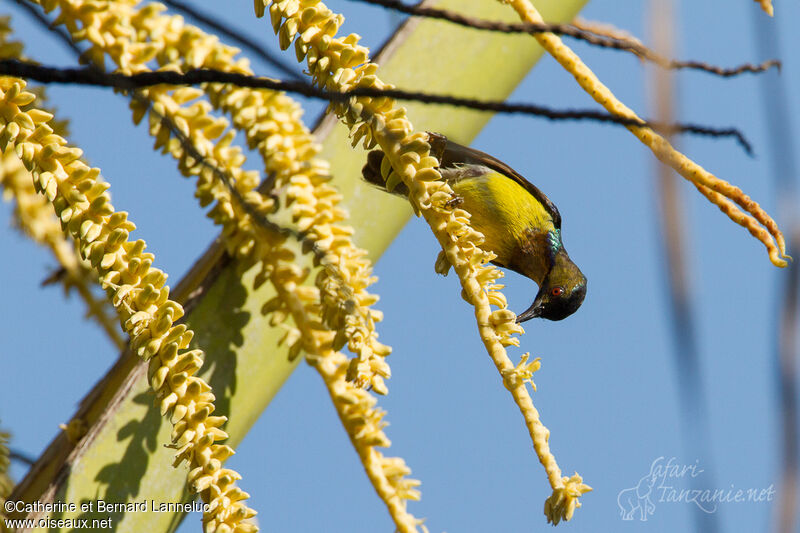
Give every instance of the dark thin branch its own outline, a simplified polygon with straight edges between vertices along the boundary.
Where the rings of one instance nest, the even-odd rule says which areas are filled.
[[[466,107],[474,110],[504,113],[516,113],[542,117],[551,120],[588,120],[604,123],[612,123],[630,127],[647,127],[664,134],[688,133],[713,137],[734,137],[745,151],[752,156],[752,146],[739,130],[734,128],[714,128],[693,124],[666,124],[619,116],[593,110],[555,110],[532,104],[488,101],[444,95],[393,89],[358,88],[345,92],[334,92],[318,89],[309,83],[283,81],[209,69],[195,69],[182,73],[171,71],[146,72],[130,75],[115,73],[104,73],[94,69],[57,68],[37,65],[12,59],[0,60],[0,74],[18,76],[46,83],[61,83],[111,87],[126,90],[142,88],[160,84],[179,85],[197,85],[205,83],[227,83],[242,87],[287,91],[313,98],[336,102],[347,102],[354,97],[385,97],[418,102]]]
[[[15,449],[9,449],[9,459],[13,461],[17,461],[25,464],[28,466],[32,466],[36,461],[33,457],[26,453]]]
[[[762,72],[774,66],[781,68],[781,61],[772,59],[759,64],[745,64],[731,68],[725,68],[698,61],[680,61],[667,58],[637,42],[595,33],[569,24],[551,23],[508,23],[497,21],[489,21],[468,16],[457,12],[433,7],[408,5],[398,0],[355,0],[395,10],[411,15],[437,19],[470,28],[505,33],[524,33],[528,34],[551,33],[581,40],[591,45],[630,52],[663,68],[678,70],[683,69],[699,70],[723,77],[730,77],[745,73],[755,73]]]
[[[265,62],[271,65],[286,75],[295,80],[300,80],[304,79],[302,74],[285,62],[279,57],[273,54],[265,47],[253,39],[246,36],[242,35],[239,29],[232,29],[215,19],[211,16],[196,9],[187,3],[180,0],[161,0],[161,2],[175,10],[180,11],[204,25],[214,30],[219,34],[224,36],[248,49]]]

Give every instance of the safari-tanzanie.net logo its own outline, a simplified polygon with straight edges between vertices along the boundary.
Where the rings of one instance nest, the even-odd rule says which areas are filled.
[[[730,484],[726,487],[702,487],[702,479],[701,475],[704,471],[696,460],[693,464],[680,464],[675,457],[668,458],[661,456],[651,462],[649,472],[640,479],[636,485],[619,491],[617,501],[622,519],[647,521],[649,516],[654,515],[657,508],[665,505],[684,504],[695,505],[704,512],[713,513],[723,504],[740,503],[755,504],[774,501],[775,491],[773,484],[762,488],[743,488]]]

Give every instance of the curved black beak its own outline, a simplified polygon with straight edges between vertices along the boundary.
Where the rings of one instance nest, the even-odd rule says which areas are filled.
[[[540,317],[543,309],[543,304],[536,299],[530,307],[516,318],[516,323],[520,323],[534,318]]]

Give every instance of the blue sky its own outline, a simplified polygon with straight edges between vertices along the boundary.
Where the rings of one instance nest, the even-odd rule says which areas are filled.
[[[557,526],[564,531],[677,531],[692,527],[692,504],[655,500],[655,513],[646,521],[622,521],[616,497],[648,473],[654,461],[696,467],[698,486],[707,489],[766,489],[779,481],[779,425],[774,351],[779,270],[771,265],[762,246],[681,180],[679,187],[685,204],[690,280],[709,414],[709,454],[688,455],[681,434],[678,379],[668,319],[651,153],[623,128],[516,117],[495,117],[472,145],[499,157],[539,186],[560,207],[566,248],[589,279],[587,299],[579,312],[563,322],[530,321],[515,359],[526,350],[542,359],[534,401],[551,433],[550,445],[566,475],[577,470],[593,488],[571,522]],[[456,277],[443,278],[432,271],[438,248],[425,223],[413,219],[377,264],[379,307],[387,316],[380,329],[381,340],[393,346],[390,394],[379,402],[388,412],[391,454],[403,456],[421,482],[422,502],[410,504],[411,513],[425,517],[430,531],[538,531],[546,528],[541,506],[550,491],[518,413],[478,339],[471,311],[460,298]],[[390,519],[370,487],[316,373],[302,364],[254,427],[229,463],[245,475],[243,483],[266,531],[393,531]],[[0,400],[1,426],[14,432],[14,446],[36,456],[117,355],[100,333],[82,321],[83,307],[74,297],[65,301],[57,288],[39,288],[52,263],[48,254],[9,229],[10,206],[0,206],[2,298]],[[150,250],[175,283],[217,234],[194,200],[192,182],[179,178],[172,161],[153,154],[145,128],[133,128],[123,99],[106,90],[53,86],[51,99],[71,124],[71,139],[108,178],[116,207],[130,212]],[[721,79],[697,72],[678,73],[679,118],[691,122],[741,128],[753,142],[756,155],[748,158],[732,141],[683,137],[679,146],[708,170],[738,185],[774,214],[777,203],[757,77]],[[725,2],[683,2],[678,12],[678,56],[727,66],[767,59],[757,54],[752,18],[764,16],[753,1]],[[573,46],[620,99],[647,117],[647,69],[624,53]],[[560,108],[593,106],[593,102],[552,59],[546,57],[511,97]],[[790,24],[800,18],[799,4],[778,1],[772,26],[780,31],[784,81],[790,94],[800,94],[800,40]],[[773,503],[722,503],[714,514],[724,532],[762,531],[773,523]],[[582,16],[609,22],[649,40],[643,2],[592,0]],[[370,48],[381,44],[392,22],[385,12],[338,0],[329,5],[349,17],[343,30],[361,33]],[[8,1],[0,9],[11,14],[30,56],[48,63],[72,64],[71,56],[43,34]],[[205,8],[274,46],[267,22],[253,20],[251,1],[203,4]],[[509,273],[506,294],[514,311],[526,309],[537,289],[531,281]],[[659,487],[689,488],[689,473],[665,477]],[[180,531],[198,531],[198,516],[186,519]],[[305,123],[311,124],[321,105],[309,102]],[[786,111],[796,125],[799,110],[795,99]],[[164,191],[158,198],[142,194],[151,186]]]

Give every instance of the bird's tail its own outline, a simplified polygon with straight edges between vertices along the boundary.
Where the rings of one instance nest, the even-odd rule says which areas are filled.
[[[404,183],[392,175],[392,170],[388,161],[385,161],[385,155],[383,151],[379,150],[372,150],[367,157],[367,162],[362,169],[362,175],[363,179],[372,185],[390,193],[400,196],[407,197],[408,193],[408,189]]]

